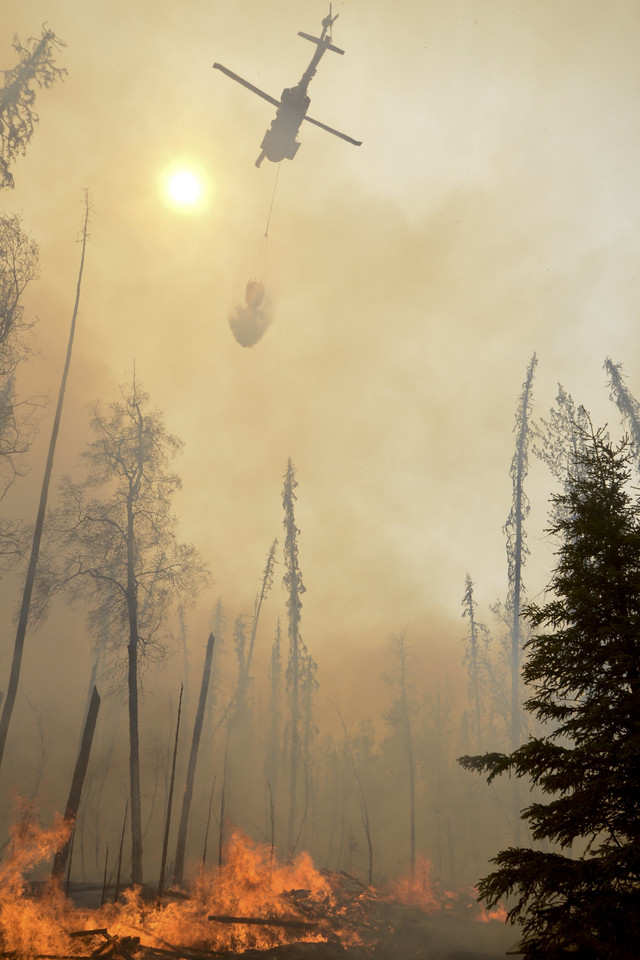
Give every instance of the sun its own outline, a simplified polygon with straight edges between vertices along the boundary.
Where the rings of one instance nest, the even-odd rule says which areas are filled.
[[[196,208],[202,203],[204,196],[204,187],[202,178],[191,169],[185,167],[173,170],[166,176],[164,188],[166,197],[172,206],[186,210]]]
[[[172,200],[179,204],[192,205],[200,199],[202,192],[202,186],[200,181],[196,174],[189,170],[184,169],[175,172],[169,178],[167,185],[167,190]]]

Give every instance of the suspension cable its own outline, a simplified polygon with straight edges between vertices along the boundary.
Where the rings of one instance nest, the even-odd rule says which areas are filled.
[[[273,208],[278,181],[281,164],[279,161],[277,168],[273,191],[266,224],[264,236],[265,239],[268,239],[268,234],[270,223],[271,216]]]
[[[269,228],[274,204],[280,169],[280,163],[278,163],[274,185],[271,197],[264,234],[258,245],[254,267],[254,275],[262,273],[262,280],[266,279],[268,252]]]

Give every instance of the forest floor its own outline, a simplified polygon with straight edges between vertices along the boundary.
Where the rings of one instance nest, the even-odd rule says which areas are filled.
[[[405,905],[392,898],[383,897],[367,900],[365,907],[356,911],[344,895],[350,935],[345,944],[344,931],[345,912],[329,911],[323,915],[318,904],[309,905],[303,895],[308,891],[290,891],[291,904],[297,917],[304,916],[305,922],[325,939],[314,942],[297,941],[295,928],[286,931],[282,942],[268,947],[232,950],[221,948],[213,935],[211,942],[185,947],[176,945],[170,950],[161,951],[146,946],[144,934],[136,944],[98,931],[94,938],[86,941],[82,954],[101,960],[163,960],[161,956],[189,960],[502,960],[519,938],[517,929],[497,920],[482,922],[463,912],[465,907],[427,913],[418,907]],[[76,906],[92,908],[99,906],[102,891],[98,885],[85,885],[72,885],[70,896]],[[353,888],[351,892],[370,889],[342,874],[340,888]],[[213,928],[240,926],[240,920],[225,916],[213,923]],[[167,899],[182,898],[176,891],[170,891]],[[147,902],[154,902],[150,889]],[[277,925],[272,917],[265,922]]]

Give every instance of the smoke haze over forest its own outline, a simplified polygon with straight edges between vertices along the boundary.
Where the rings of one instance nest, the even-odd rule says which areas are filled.
[[[17,212],[40,247],[40,272],[25,296],[26,314],[36,318],[33,359],[21,371],[20,392],[56,399],[77,275],[83,190],[91,192],[92,220],[76,342],[53,479],[77,472],[88,435],[88,407],[115,399],[132,370],[185,448],[175,466],[184,484],[176,502],[181,539],[194,543],[212,570],[213,585],[186,614],[193,705],[215,603],[224,603],[229,671],[233,622],[239,614],[251,615],[269,544],[282,536],[282,480],[289,457],[296,464],[300,564],[303,580],[302,636],[319,666],[321,728],[340,734],[333,701],[352,725],[370,716],[383,736],[390,635],[404,632],[420,663],[416,675],[424,690],[451,689],[457,718],[465,706],[461,605],[466,573],[472,574],[482,620],[508,590],[503,526],[510,510],[514,412],[528,362],[537,353],[532,415],[546,417],[560,382],[595,420],[618,430],[619,416],[608,396],[603,360],[622,363],[631,391],[640,394],[638,122],[640,12],[635,2],[506,2],[334,2],[334,39],[346,56],[326,55],[310,88],[312,116],[363,141],[358,149],[306,124],[297,158],[282,163],[269,230],[268,262],[261,247],[277,168],[253,166],[273,108],[210,68],[218,61],[275,96],[298,79],[311,53],[296,31],[317,32],[327,9],[321,0],[195,0],[190,4],[3,0],[0,69],[13,66],[12,36],[37,36],[45,21],[66,44],[56,58],[69,75],[36,99],[40,120],[26,155],[15,164],[15,190],[2,193],[3,210]],[[83,612],[55,604],[49,619],[29,632],[8,772],[38,762],[39,729],[55,733],[40,788],[50,809],[61,807],[74,758],[91,663]],[[527,588],[535,596],[547,583],[553,554],[544,533],[552,481],[546,467],[530,456]],[[256,273],[265,280],[273,321],[258,345],[243,350],[230,333],[227,317]],[[33,519],[53,411],[48,407],[27,463],[28,472],[3,504],[6,513]],[[161,721],[144,721],[167,744],[184,661],[178,638],[176,652],[155,680]],[[204,184],[204,201],[192,211],[178,210],[162,194],[167,172],[181,165],[195,169]],[[277,618],[286,618],[280,561],[257,641],[264,671]],[[7,674],[20,575],[3,583],[1,673]],[[2,798],[13,786],[3,770]]]

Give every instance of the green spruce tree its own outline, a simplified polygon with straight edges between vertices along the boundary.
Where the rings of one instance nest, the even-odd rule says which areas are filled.
[[[524,957],[555,960],[577,950],[580,957],[636,960],[640,941],[640,642],[640,500],[629,488],[630,454],[626,443],[614,448],[602,431],[590,435],[562,493],[553,498],[551,534],[559,539],[557,562],[550,584],[550,599],[544,605],[528,604],[524,612],[534,631],[522,675],[531,693],[524,706],[543,724],[544,733],[530,738],[510,754],[488,754],[459,760],[465,768],[488,773],[490,781],[503,772],[529,780],[542,791],[546,802],[532,802],[522,813],[534,840],[559,845],[559,853],[512,846],[493,859],[497,869],[479,882],[480,897],[492,906],[505,897],[515,897],[509,912],[510,921],[522,923]]]

